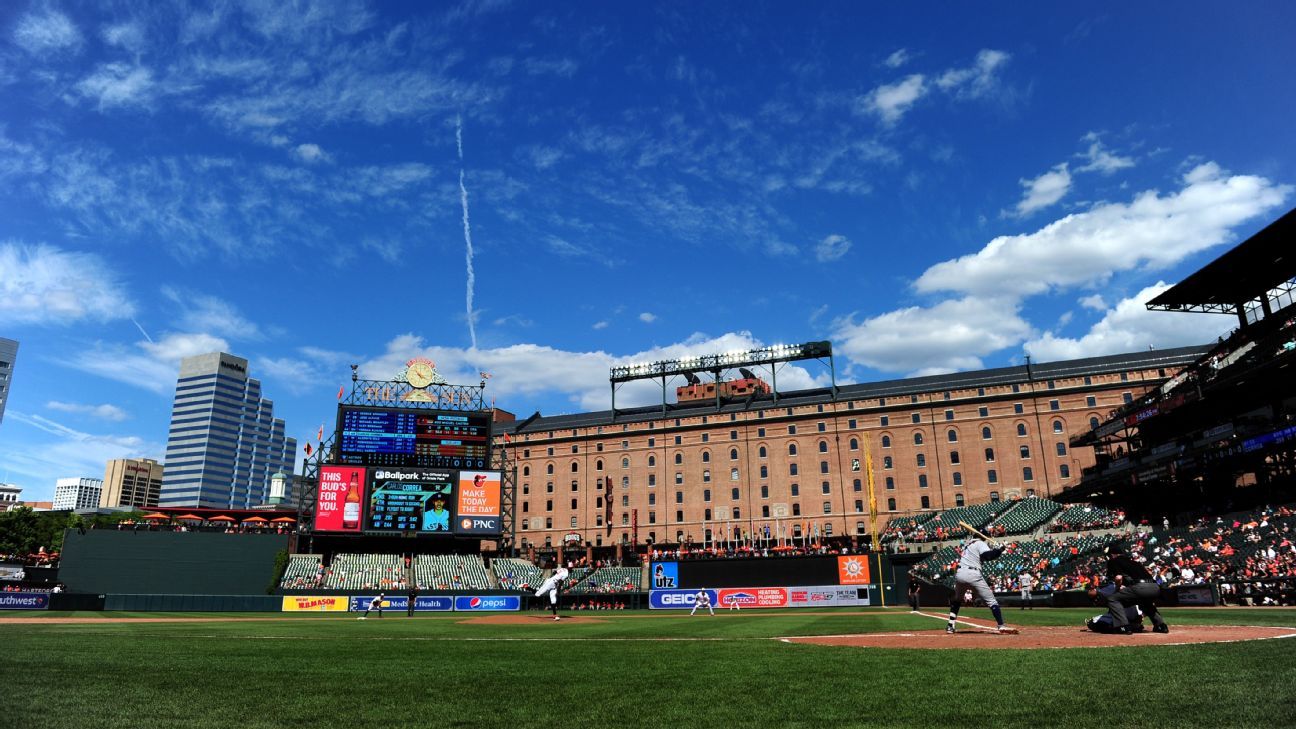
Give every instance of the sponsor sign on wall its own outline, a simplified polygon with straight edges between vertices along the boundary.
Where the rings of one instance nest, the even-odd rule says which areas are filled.
[[[347,611],[349,605],[347,596],[283,596],[282,611],[334,611],[343,612]]]
[[[679,587],[678,570],[678,562],[658,562],[651,565],[651,573],[652,577],[650,586],[652,590],[663,589],[675,589]]]
[[[871,582],[868,560],[867,556],[851,555],[853,556],[841,556],[837,557],[838,567],[838,582],[842,585],[865,585]]]
[[[0,610],[44,610],[49,608],[50,593],[9,592],[0,592]]]
[[[360,532],[362,524],[362,507],[365,500],[366,480],[366,469],[347,466],[322,466],[319,472],[319,478],[315,527],[316,531]]]
[[[696,601],[697,590],[666,589],[664,590],[651,590],[649,607],[653,609],[692,609]],[[709,589],[701,591],[707,593],[713,606],[718,606],[718,591]]]
[[[456,532],[462,534],[498,534],[501,530],[500,519],[501,473],[493,471],[460,471],[458,477],[458,503]]]
[[[706,589],[713,605],[718,609],[727,609],[736,603],[740,609],[863,606],[870,605],[868,588],[836,585],[815,586]],[[696,601],[697,590],[666,589],[650,591],[649,607],[653,609],[692,609]]]
[[[454,600],[454,611],[517,611],[521,609],[521,598],[516,595],[491,595],[489,596],[456,596]]]
[[[415,612],[448,611],[453,610],[453,599],[448,596],[417,596],[415,604]],[[391,610],[399,612],[406,612],[408,608],[408,596],[385,596],[382,606],[384,610]],[[371,595],[367,596],[350,596],[349,610],[353,612],[363,612],[369,609],[369,605],[376,596]]]

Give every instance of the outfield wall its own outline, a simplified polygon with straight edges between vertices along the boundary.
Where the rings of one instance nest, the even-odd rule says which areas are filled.
[[[270,534],[232,534],[201,532],[166,532],[102,530],[68,530],[65,534],[59,576],[70,592],[126,596],[153,595],[168,597],[210,595],[230,596],[249,595],[265,596],[275,577],[275,555],[288,547],[288,535]],[[171,608],[132,608],[161,610]]]
[[[650,564],[650,607],[654,609],[692,609],[697,592],[704,592],[716,608],[724,609],[735,605],[738,609],[767,608],[869,606],[883,603],[877,576],[886,572],[878,569],[878,557],[874,555],[815,555],[808,556],[713,560],[660,561]]]

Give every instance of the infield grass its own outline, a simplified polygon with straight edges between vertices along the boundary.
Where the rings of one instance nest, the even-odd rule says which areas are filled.
[[[1060,726],[1288,726],[1296,722],[1296,639],[1226,644],[1105,649],[952,651],[887,650],[786,644],[773,637],[933,629],[940,621],[893,610],[842,610],[821,613],[753,611],[712,617],[640,612],[577,613],[604,623],[464,624],[465,614],[357,620],[345,615],[142,613],[39,614],[101,618],[90,624],[0,624],[0,681],[8,690],[0,727],[473,727],[615,727]],[[1173,624],[1296,625],[1296,609],[1168,610]],[[1078,625],[1097,609],[1006,611],[1013,625]],[[221,617],[221,622],[120,623],[112,617]],[[968,616],[985,621],[988,611],[970,610]]]

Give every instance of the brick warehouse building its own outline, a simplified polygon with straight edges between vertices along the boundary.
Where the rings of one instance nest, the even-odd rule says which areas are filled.
[[[1078,482],[1083,468],[1094,465],[1092,449],[1070,450],[1068,438],[1101,422],[1114,409],[1159,386],[1205,351],[1200,346],[844,386],[834,396],[828,388],[761,396],[746,403],[671,405],[664,416],[660,405],[617,411],[615,422],[610,411],[543,417],[502,426],[516,470],[518,545],[561,545],[565,537],[596,545],[626,542],[676,543],[685,538],[700,542],[708,528],[730,526],[744,535],[781,522],[788,533],[799,535],[804,523],[831,535],[868,533],[868,511],[864,451],[866,436],[871,446],[880,529],[892,517],[988,501],[1053,495]],[[604,483],[610,485],[612,504],[605,504]]]

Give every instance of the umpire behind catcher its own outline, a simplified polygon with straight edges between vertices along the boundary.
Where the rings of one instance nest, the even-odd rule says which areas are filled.
[[[1132,631],[1127,613],[1129,605],[1137,605],[1152,622],[1156,633],[1169,633],[1168,627],[1157,609],[1155,601],[1160,596],[1160,587],[1142,565],[1131,558],[1121,543],[1114,543],[1107,548],[1107,580],[1116,587],[1107,598],[1108,610],[1115,632],[1129,635]],[[1090,588],[1090,597],[1096,597],[1096,589]]]

